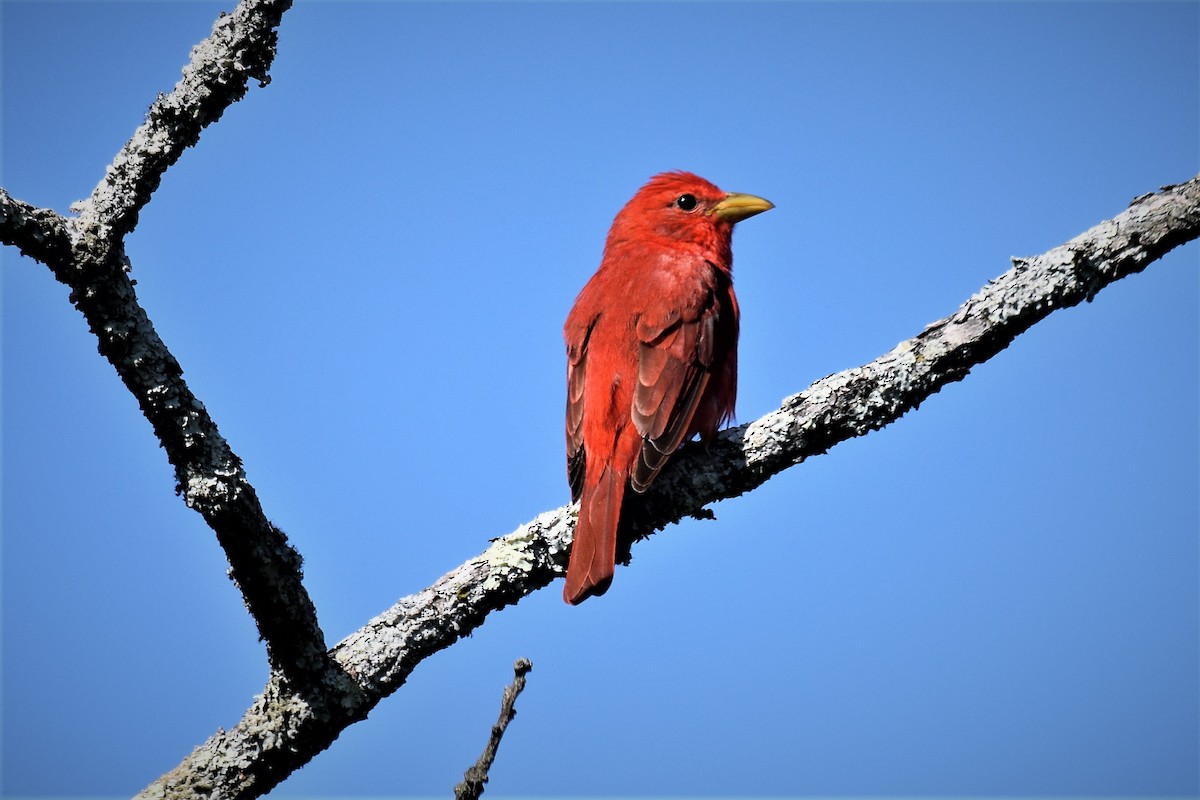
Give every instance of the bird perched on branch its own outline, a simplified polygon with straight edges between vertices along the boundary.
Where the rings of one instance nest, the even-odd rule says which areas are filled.
[[[618,526],[626,487],[644,493],[679,446],[696,435],[707,441],[734,415],[739,311],[732,284],[731,237],[735,223],[774,207],[769,201],[751,195],[727,193],[692,173],[672,172],[654,176],[617,214],[608,235],[600,267],[580,293],[563,327],[568,357],[566,428],[568,474],[573,500],[581,501],[564,591],[565,602],[575,604],[606,591],[614,574]]]

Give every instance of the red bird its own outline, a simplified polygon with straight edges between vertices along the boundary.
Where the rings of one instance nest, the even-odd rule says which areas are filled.
[[[626,486],[644,493],[679,446],[697,434],[706,441],[734,414],[739,309],[732,285],[731,239],[734,223],[774,207],[769,201],[751,195],[727,193],[692,173],[673,172],[656,175],[618,212],[608,235],[600,267],[581,292],[563,327],[568,357],[566,428],[568,475],[573,500],[581,501],[564,591],[564,600],[572,605],[606,591],[614,574],[618,524]]]

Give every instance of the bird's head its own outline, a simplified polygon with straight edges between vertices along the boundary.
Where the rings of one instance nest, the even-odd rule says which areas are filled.
[[[609,233],[608,246],[623,242],[674,244],[701,248],[718,260],[727,262],[733,227],[737,222],[772,208],[773,204],[762,198],[751,195],[725,192],[710,182],[690,172],[675,171],[657,175],[641,188],[618,214]]]

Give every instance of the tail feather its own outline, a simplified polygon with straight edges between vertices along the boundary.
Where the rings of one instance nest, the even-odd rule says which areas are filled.
[[[596,483],[584,486],[563,595],[564,600],[574,606],[589,597],[605,594],[614,575],[617,534],[626,476],[606,464]]]

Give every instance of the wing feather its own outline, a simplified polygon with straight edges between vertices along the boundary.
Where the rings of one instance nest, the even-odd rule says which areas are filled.
[[[631,488],[644,493],[669,459],[691,432],[691,425],[710,378],[713,361],[715,328],[720,309],[715,297],[710,291],[697,306],[686,313],[673,312],[663,323],[644,318],[638,323],[639,353],[638,382],[635,391],[632,413],[634,423],[643,440],[639,458],[630,477]]]
[[[586,454],[583,438],[584,394],[587,354],[587,344],[596,321],[593,319],[576,342],[568,342],[568,363],[567,394],[565,425],[568,479],[572,495],[572,501],[579,500],[583,487],[586,465]]]

